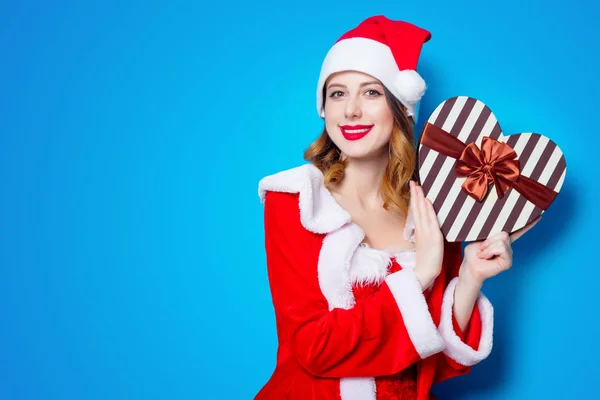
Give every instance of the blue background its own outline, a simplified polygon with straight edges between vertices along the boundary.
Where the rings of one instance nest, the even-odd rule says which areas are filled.
[[[598,215],[597,144],[585,144],[597,139],[598,46],[598,6],[575,1],[436,2],[367,1],[275,3],[111,1],[81,2],[3,1],[0,10],[0,399],[251,399],[268,379],[275,363],[276,335],[263,248],[262,208],[257,196],[257,182],[265,175],[301,164],[303,149],[319,134],[323,124],[315,109],[315,88],[322,59],[336,38],[368,16],[379,14],[409,21],[429,29],[434,37],[424,47],[419,68],[429,85],[417,130],[439,102],[456,95],[475,96],[490,106],[506,132],[535,131],[551,137],[564,151],[569,171],[561,194],[536,227],[514,245],[514,268],[484,284],[484,290],[496,308],[495,346],[491,356],[467,375],[436,386],[435,393],[443,399],[591,398],[599,371],[597,287],[600,273],[596,259]]]

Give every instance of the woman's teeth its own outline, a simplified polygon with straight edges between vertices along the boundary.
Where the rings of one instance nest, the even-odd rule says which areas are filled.
[[[344,130],[346,133],[354,134],[358,133],[362,133],[367,131],[372,128],[365,128],[365,129],[347,130],[348,129]]]

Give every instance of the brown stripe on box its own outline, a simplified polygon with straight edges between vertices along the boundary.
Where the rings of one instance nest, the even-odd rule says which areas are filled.
[[[477,240],[487,237],[507,200],[510,196],[513,189],[511,187],[501,199],[497,200],[489,214],[489,215],[482,228],[477,236]],[[540,137],[539,135],[531,135],[524,148],[522,153],[519,157],[520,168],[523,169],[527,161],[531,155]]]
[[[472,227],[479,215],[485,203],[485,198],[480,202],[475,202],[472,207],[457,237],[466,237],[469,233]],[[517,143],[520,135],[510,135],[506,141],[506,142],[512,149]]]
[[[448,195],[454,183],[457,178],[455,169],[456,161],[455,161],[449,175],[442,186],[434,202],[434,208],[438,213],[444,201]],[[492,111],[485,105],[465,142],[467,144],[476,140],[486,123]]]
[[[534,180],[538,181],[553,152],[557,146],[552,141],[548,141],[546,146],[529,177]],[[511,232],[524,209],[527,202],[527,200],[524,196],[520,195],[507,220],[502,229],[502,231]]]
[[[442,232],[449,232],[457,217],[468,195],[465,191],[461,189],[444,222],[442,226]],[[501,136],[501,131],[498,121],[495,125],[489,136],[490,138],[497,139]]]
[[[451,128],[449,132],[451,135],[457,137],[464,126],[477,100],[473,98],[468,98],[455,123]],[[436,158],[424,181],[421,185],[425,193],[428,193],[437,175],[431,172],[434,171],[439,171],[447,157],[439,153],[436,153]]]
[[[556,168],[552,174],[546,186],[556,191],[556,187],[563,173],[566,168],[565,160],[563,155],[559,161]],[[535,207],[527,221],[531,221],[536,218],[544,212],[540,207]]]
[[[548,187],[556,191],[556,187],[562,175],[566,168],[566,162],[564,156],[565,155],[562,155],[557,165],[557,167],[552,174],[547,184]]]
[[[450,169],[450,171],[447,176],[434,201],[433,205],[436,212],[439,212],[441,208],[453,185],[453,184],[457,178],[456,173],[455,164],[456,166],[456,161],[454,161],[453,165]]]
[[[530,215],[528,219],[527,218],[528,223],[534,219],[538,217],[537,216],[541,215],[543,211],[544,210],[536,206]]]
[[[458,97],[453,97],[453,98],[446,100],[441,109],[435,121],[433,124],[437,126],[443,126],[454,105],[456,102]],[[424,146],[419,153],[419,167],[421,167],[427,155],[430,150],[429,148]]]

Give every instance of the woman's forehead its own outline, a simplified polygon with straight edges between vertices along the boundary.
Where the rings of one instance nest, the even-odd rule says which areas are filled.
[[[368,74],[356,71],[340,71],[329,76],[325,83],[326,86],[337,84],[344,85],[348,83],[366,84],[369,83],[377,84],[381,84],[381,81]]]

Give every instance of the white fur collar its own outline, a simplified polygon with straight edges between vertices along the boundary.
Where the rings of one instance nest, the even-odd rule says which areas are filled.
[[[259,197],[263,203],[267,191],[294,193],[299,193],[300,218],[304,227],[311,232],[325,234],[335,231],[351,221],[351,215],[339,205],[323,184],[323,174],[317,167],[309,163],[293,168],[263,178],[259,183]],[[412,214],[409,209],[404,231],[404,239],[414,243],[414,225]]]
[[[352,259],[349,273],[351,284],[360,286],[373,285],[380,285],[389,273],[393,258],[403,268],[415,268],[416,260],[416,253],[411,250],[405,250],[393,253],[385,250],[373,249],[368,247],[363,244],[355,250]]]
[[[323,175],[317,167],[311,164],[305,164],[301,166],[280,172],[263,178],[259,183],[259,197],[263,203],[267,191],[294,193],[299,193],[300,218],[304,227],[311,232],[325,234],[336,230],[352,220],[350,214],[339,205],[323,184]]]

